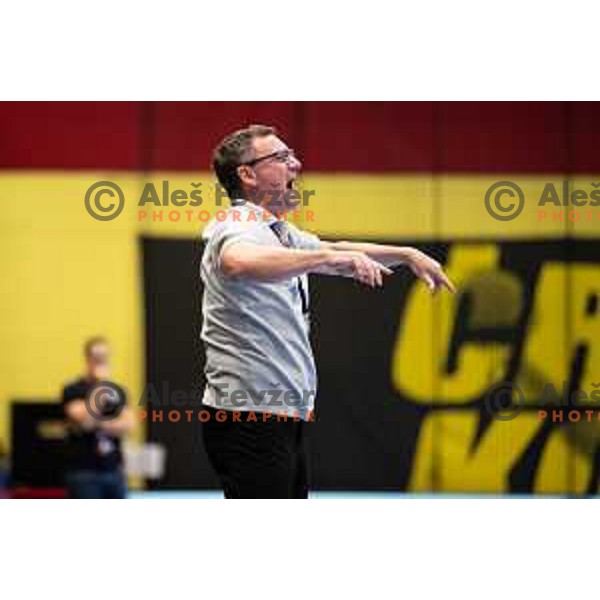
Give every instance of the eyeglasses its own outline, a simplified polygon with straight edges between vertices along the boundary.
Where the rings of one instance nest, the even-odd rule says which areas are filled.
[[[262,161],[270,159],[274,159],[278,162],[285,163],[295,158],[295,154],[293,150],[288,148],[288,149],[277,151],[261,157],[248,161],[241,163],[241,165],[254,166]]]

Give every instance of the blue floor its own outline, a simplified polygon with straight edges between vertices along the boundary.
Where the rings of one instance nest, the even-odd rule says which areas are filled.
[[[519,495],[471,494],[449,493],[432,494],[422,493],[382,492],[310,492],[309,497],[313,499],[400,499],[488,499],[492,498],[525,499],[556,498],[564,498],[570,496],[562,495],[546,495],[540,496],[519,494]],[[216,490],[208,490],[206,491],[130,491],[129,497],[133,499],[223,499],[223,492]]]

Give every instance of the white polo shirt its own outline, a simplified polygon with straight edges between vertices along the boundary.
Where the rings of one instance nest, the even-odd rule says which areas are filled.
[[[206,352],[205,374],[207,382],[202,404],[227,410],[252,411],[265,411],[307,418],[309,412],[313,410],[316,393],[316,370],[310,342],[308,321],[303,313],[302,300],[297,277],[275,282],[266,282],[225,276],[220,268],[221,253],[225,247],[240,241],[269,246],[280,246],[281,242],[270,226],[276,219],[271,213],[250,202],[229,207],[225,219],[211,221],[204,230],[203,237],[205,244],[200,274],[204,285],[202,338]],[[313,250],[322,247],[319,238],[286,222],[292,247]],[[304,275],[302,280],[303,287],[308,295],[308,278]]]

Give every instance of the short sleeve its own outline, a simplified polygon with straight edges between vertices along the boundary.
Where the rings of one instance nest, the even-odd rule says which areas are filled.
[[[63,387],[62,394],[62,404],[65,405],[70,402],[77,399],[81,399],[81,392],[76,385],[68,385]]]
[[[266,230],[265,226],[261,224],[251,223],[224,223],[215,229],[209,239],[210,250],[213,263],[219,271],[221,268],[221,256],[225,248],[233,244],[242,242],[263,245],[273,245],[273,241]]]
[[[290,226],[295,247],[304,250],[318,250],[322,248],[322,243],[320,239],[317,235],[301,230],[294,226]]]

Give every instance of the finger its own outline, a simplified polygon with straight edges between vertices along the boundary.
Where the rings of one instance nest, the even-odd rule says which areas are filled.
[[[374,263],[377,267],[380,272],[386,275],[391,275],[393,274],[393,270],[387,267],[387,266],[380,262],[373,259],[370,259],[372,263]]]
[[[379,268],[376,268],[375,271],[375,278],[377,286],[380,287],[383,285],[383,281],[382,272]]]
[[[456,291],[456,287],[446,275],[443,271],[438,272],[438,277],[440,281],[441,285],[442,285],[448,289],[451,293],[455,293]]]
[[[354,267],[356,275],[356,279],[362,283],[368,286],[368,276],[364,267],[361,261],[357,259],[354,262]]]
[[[432,277],[427,273],[422,273],[421,275],[421,279],[425,282],[431,292],[435,292],[436,288],[436,285]]]
[[[443,284],[451,293],[455,294],[457,290],[457,289],[455,285],[448,277],[444,276],[444,280]]]
[[[372,276],[373,283],[373,287],[380,287],[382,284],[382,277],[380,269],[378,265],[371,263],[370,265],[370,269]]]
[[[370,273],[366,272],[368,271],[363,271],[363,275],[361,281],[364,285],[366,285],[370,287],[373,287],[373,285]]]
[[[380,275],[378,267],[374,264],[373,263],[369,263],[369,271],[372,283],[372,287],[376,287],[380,285],[381,285],[378,280],[380,279]]]
[[[373,259],[369,259],[369,264],[373,267],[375,276],[375,282],[379,287],[383,286],[383,275],[390,275],[394,272],[383,264]]]
[[[368,274],[369,286],[374,287],[377,285],[376,280],[376,269],[372,263],[368,262],[366,264],[366,270]]]
[[[365,263],[364,268],[367,286],[368,284],[371,288],[375,286],[375,281],[374,270],[371,264]]]
[[[356,264],[355,267],[355,276],[356,280],[363,284],[366,283],[366,276],[362,267],[358,264]]]
[[[374,287],[381,287],[382,283],[382,276],[381,272],[379,268],[376,264],[372,263],[369,264],[369,265],[373,280]]]
[[[359,259],[360,267],[364,275],[366,284],[372,287],[374,286],[374,281],[373,268],[369,260],[365,258],[363,259]]]

